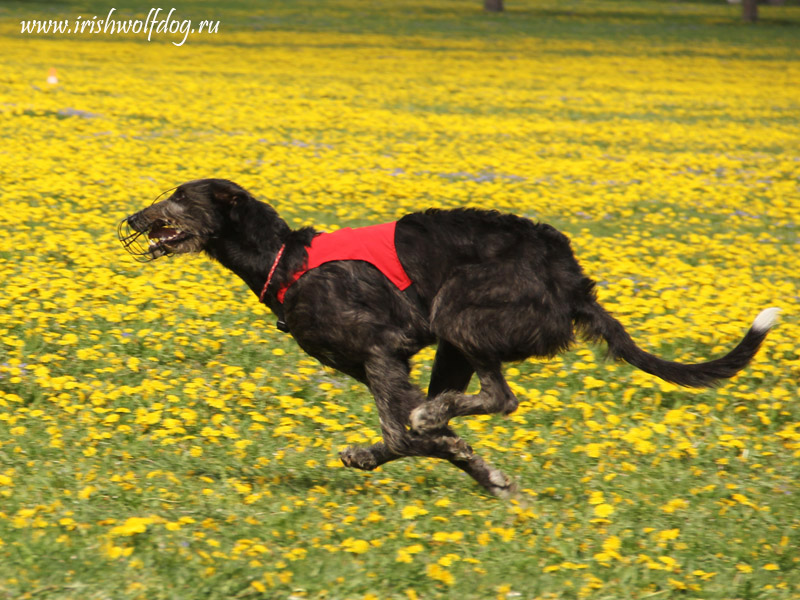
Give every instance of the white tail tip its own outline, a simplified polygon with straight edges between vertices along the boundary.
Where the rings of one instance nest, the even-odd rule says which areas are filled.
[[[776,322],[781,311],[781,309],[776,307],[772,307],[763,310],[760,312],[754,321],[751,328],[759,332],[764,332],[770,329]]]

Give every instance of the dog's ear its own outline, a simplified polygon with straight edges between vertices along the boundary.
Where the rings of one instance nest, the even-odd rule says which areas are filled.
[[[214,201],[227,215],[231,222],[238,223],[247,219],[250,204],[248,201],[253,199],[247,191],[236,183],[226,180],[215,180],[211,190],[211,194]]]
[[[245,201],[248,195],[246,191],[235,183],[222,180],[212,187],[212,194],[214,201],[232,208]]]

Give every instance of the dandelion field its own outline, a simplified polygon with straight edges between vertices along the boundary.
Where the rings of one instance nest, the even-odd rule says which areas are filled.
[[[20,36],[19,19],[107,13],[101,4],[9,4],[0,9],[0,41],[5,69],[0,77],[0,275],[0,598],[348,598],[800,598],[800,339],[798,255],[800,212],[800,6],[764,7],[757,27],[740,25],[736,7],[699,2],[508,1],[505,15],[484,15],[475,0],[307,1],[211,6],[199,1],[178,5],[179,18],[221,20],[218,35],[192,36],[179,48],[167,36]],[[741,375],[715,390],[683,390],[603,357],[604,350],[581,343],[557,359],[508,365],[508,380],[523,403],[513,416],[459,419],[453,424],[479,452],[517,480],[523,492],[511,503],[490,498],[452,466],[431,460],[403,460],[366,474],[341,467],[338,450],[379,438],[377,416],[367,390],[304,355],[237,278],[201,256],[135,264],[116,242],[115,223],[182,181],[211,176],[231,178],[274,206],[292,224],[333,228],[383,222],[426,207],[475,206],[509,211],[551,223],[569,235],[584,270],[598,282],[601,302],[622,321],[642,348],[684,362],[711,358],[734,346],[761,308],[778,305],[784,313],[756,359]],[[412,376],[426,385],[433,349],[417,358]],[[150,6],[139,5],[121,14],[144,15]],[[50,68],[58,71],[58,85],[45,82]]]

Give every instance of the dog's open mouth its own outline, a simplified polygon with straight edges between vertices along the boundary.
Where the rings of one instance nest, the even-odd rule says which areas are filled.
[[[118,229],[118,237],[126,251],[139,262],[147,262],[167,255],[199,251],[199,238],[198,234],[185,231],[171,222],[161,219],[144,219],[138,213],[119,222]]]
[[[149,241],[149,251],[156,257],[167,254],[182,242],[190,238],[191,235],[166,222],[158,221],[152,225],[147,234]]]

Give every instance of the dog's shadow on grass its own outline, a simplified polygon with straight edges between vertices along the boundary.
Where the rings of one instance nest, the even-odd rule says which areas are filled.
[[[331,492],[369,497],[373,495],[389,495],[401,504],[405,499],[422,500],[428,499],[432,501],[451,494],[452,490],[459,489],[466,493],[474,492],[478,496],[488,499],[496,498],[475,483],[467,474],[453,469],[449,463],[444,461],[433,469],[426,469],[423,464],[399,463],[385,466],[370,472],[339,468],[320,469],[311,471],[289,469],[279,475],[280,481],[269,486],[273,491],[278,489],[289,495],[303,495],[321,487]]]
[[[243,466],[234,470],[208,468],[191,470],[188,474],[194,478],[204,477],[216,481],[222,481],[233,478],[239,481],[253,486],[254,491],[269,489],[283,496],[305,496],[317,489],[323,488],[334,494],[352,494],[357,495],[388,494],[401,501],[404,497],[422,499],[427,496],[434,499],[449,494],[448,490],[461,489],[465,492],[473,491],[480,496],[493,497],[482,489],[465,473],[454,471],[448,463],[443,462],[432,469],[425,468],[425,463],[420,460],[419,464],[401,462],[369,472],[340,468],[321,467],[309,469],[291,466],[270,471],[268,466],[263,469]]]

